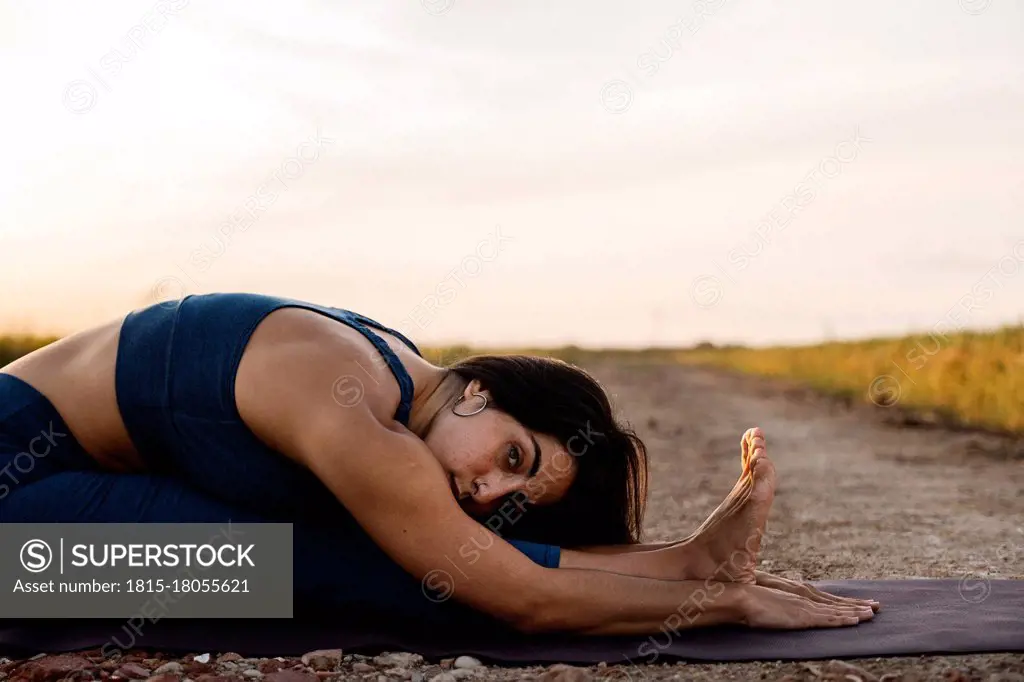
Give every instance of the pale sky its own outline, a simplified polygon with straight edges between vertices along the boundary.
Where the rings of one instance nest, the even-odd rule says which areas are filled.
[[[66,333],[184,293],[257,290],[360,311],[425,343],[646,346],[710,340],[762,344],[899,333],[935,327],[952,317],[958,326],[985,327],[1024,319],[1024,5],[1013,0],[600,2],[595,0],[367,2],[64,2],[0,0],[0,154],[0,331]]]

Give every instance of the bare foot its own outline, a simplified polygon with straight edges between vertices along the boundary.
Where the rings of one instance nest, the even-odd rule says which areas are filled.
[[[763,438],[763,432],[758,428],[751,428],[746,431],[741,441],[741,474],[737,482],[732,490],[723,501],[709,516],[698,529],[676,544],[681,544],[690,542],[698,536],[714,529],[719,521],[731,515],[745,503],[753,487],[753,480],[750,468],[750,458],[753,452],[753,442],[756,437]]]
[[[709,578],[723,581],[756,584],[755,567],[776,487],[775,467],[767,456],[763,432],[755,427],[744,434],[742,454],[744,472],[730,495],[694,536],[684,544],[676,547],[687,554],[687,574],[690,579]]]

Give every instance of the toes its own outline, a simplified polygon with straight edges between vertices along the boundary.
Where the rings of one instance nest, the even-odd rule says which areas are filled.
[[[761,449],[752,460],[751,469],[755,477],[755,482],[761,480],[774,477],[775,473],[775,469],[774,464],[770,458]]]
[[[741,457],[744,472],[748,471],[752,465],[758,451],[763,455],[765,444],[763,431],[758,427],[754,427],[749,429],[745,432],[741,441]]]

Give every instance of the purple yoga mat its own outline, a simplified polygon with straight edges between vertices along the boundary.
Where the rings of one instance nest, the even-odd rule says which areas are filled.
[[[771,631],[729,627],[662,633],[649,637],[608,637],[524,636],[473,631],[463,632],[426,628],[396,631],[390,627],[280,620],[219,621],[163,619],[147,626],[135,646],[172,652],[237,652],[246,656],[298,655],[319,648],[334,648],[371,653],[388,650],[416,652],[432,659],[468,653],[488,661],[515,664],[569,663],[592,664],[597,662],[647,664],[678,659],[703,661],[797,660],[902,655],[1024,651],[1024,580],[966,580],[943,580],[827,581],[814,583],[821,589],[840,595],[877,598],[884,605],[874,620],[854,627],[799,631]],[[126,641],[121,622],[91,620],[0,622],[0,649],[50,653],[102,647],[113,636]]]

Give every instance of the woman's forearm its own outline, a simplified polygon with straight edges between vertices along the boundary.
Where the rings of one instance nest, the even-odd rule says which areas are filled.
[[[647,634],[712,625],[744,622],[746,617],[747,593],[749,586],[708,580],[673,581],[653,579],[598,571],[565,569],[550,569],[541,589],[546,592],[537,613],[527,622],[526,629],[533,632],[569,632],[591,635],[624,635]]]

